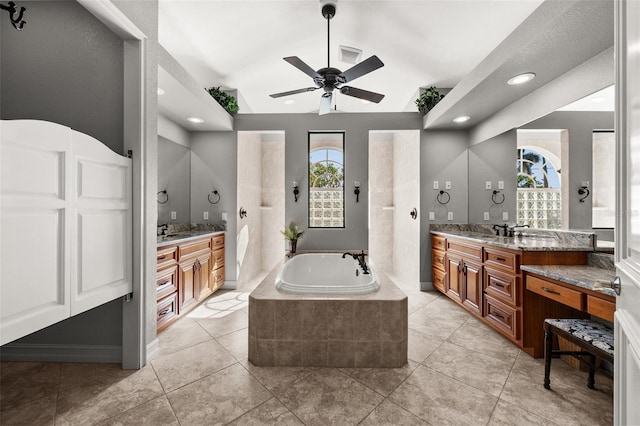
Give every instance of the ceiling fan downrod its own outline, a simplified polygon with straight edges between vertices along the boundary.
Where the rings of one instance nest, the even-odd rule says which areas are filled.
[[[335,5],[331,4],[325,4],[322,8],[322,13],[323,17],[327,20],[327,68],[331,67],[330,66],[330,20],[335,16],[336,10]]]

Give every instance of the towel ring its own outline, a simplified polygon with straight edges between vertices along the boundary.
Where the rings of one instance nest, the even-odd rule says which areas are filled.
[[[447,204],[450,200],[450,194],[447,192],[443,190],[440,190],[438,195],[437,196],[437,201],[441,204]],[[446,197],[446,201],[445,199]]]
[[[493,190],[492,196],[491,198],[494,204],[500,204],[504,203],[505,199],[505,195],[498,190]],[[502,198],[500,200],[500,194]]]
[[[220,197],[221,199],[219,192],[216,190],[214,190],[210,193],[209,193],[207,197],[210,204],[216,204],[220,201]],[[211,200],[211,196],[212,194],[218,197],[217,198],[215,201],[213,201]]]
[[[165,204],[168,202],[169,198],[169,196],[166,190],[161,190],[163,191],[160,191],[156,194],[159,196],[157,201],[159,205],[160,204]],[[164,201],[161,201],[162,196],[161,198],[160,194],[164,194]]]

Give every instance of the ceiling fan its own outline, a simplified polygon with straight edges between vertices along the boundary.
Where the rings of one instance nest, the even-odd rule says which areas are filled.
[[[335,15],[336,9],[334,4],[325,4],[322,8],[322,15],[327,21],[327,67],[316,71],[296,56],[282,58],[312,78],[316,86],[278,93],[269,95],[273,98],[277,98],[307,92],[314,91],[321,88],[324,89],[321,99],[319,114],[323,115],[330,112],[332,101],[332,97],[334,89],[338,89],[342,94],[366,100],[371,102],[378,103],[384,98],[384,95],[377,93],[345,85],[344,84],[384,66],[384,64],[378,57],[374,55],[343,72],[339,69],[330,67],[330,21]]]

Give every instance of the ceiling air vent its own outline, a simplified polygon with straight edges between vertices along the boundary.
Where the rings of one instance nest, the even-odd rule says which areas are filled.
[[[351,64],[355,64],[359,62],[362,54],[362,50],[352,47],[339,45],[339,49],[338,60],[345,63]]]

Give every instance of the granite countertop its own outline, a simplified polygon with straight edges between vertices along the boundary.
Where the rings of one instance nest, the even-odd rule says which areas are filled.
[[[510,237],[497,236],[481,232],[462,230],[447,231],[437,230],[431,230],[432,234],[455,237],[483,244],[487,244],[499,247],[523,251],[593,251],[593,247],[580,241],[572,241],[569,239],[558,239],[553,236],[543,235],[535,235],[532,233]]]
[[[445,224],[430,224],[430,233],[435,234],[460,238],[479,243],[521,251],[586,251],[591,252],[595,249],[596,238],[595,233],[591,231],[545,229],[533,229],[521,226],[513,228],[516,236],[509,237],[496,235],[493,225],[485,223],[447,223]]]
[[[226,232],[224,231],[200,230],[194,230],[190,231],[179,232],[163,236],[157,236],[157,247],[162,247],[177,244],[207,236],[211,236],[223,234]]]
[[[610,288],[610,282],[615,278],[615,270],[588,265],[522,265],[521,270],[569,284],[615,297],[616,295],[615,291]]]

